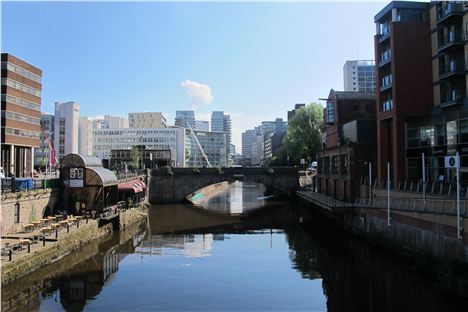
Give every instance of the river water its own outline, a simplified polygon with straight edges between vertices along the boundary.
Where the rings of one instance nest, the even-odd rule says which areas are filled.
[[[263,185],[235,182],[223,191],[208,198],[203,206],[183,205],[164,205],[151,207],[145,224],[114,233],[107,239],[87,245],[79,252],[2,288],[2,311],[155,311],[159,310],[174,311],[423,311],[467,311],[468,302],[464,299],[450,295],[434,282],[410,270],[405,263],[333,228],[310,213],[310,209],[298,203],[291,204],[268,193]]]

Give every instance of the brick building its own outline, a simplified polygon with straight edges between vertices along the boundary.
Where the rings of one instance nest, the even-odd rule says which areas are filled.
[[[352,201],[359,196],[359,188],[360,178],[367,173],[367,167],[369,162],[375,163],[376,155],[375,145],[376,141],[376,102],[374,93],[334,91],[332,88],[328,97],[324,115],[323,151],[318,154],[318,169],[317,182],[318,192],[332,195],[341,200]]]
[[[1,60],[1,161],[1,165],[4,169],[7,175],[12,174],[19,177],[31,176],[34,166],[34,151],[40,144],[41,93],[42,87],[41,83],[42,71],[38,68],[8,53],[1,53]]]

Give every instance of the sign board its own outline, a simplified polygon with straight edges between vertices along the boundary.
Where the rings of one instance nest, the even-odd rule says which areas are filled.
[[[73,179],[69,180],[69,187],[72,188],[82,188],[83,186],[83,180],[81,179],[74,179],[72,180]]]
[[[300,164],[303,165],[305,164],[305,159],[300,159]]]
[[[445,168],[459,168],[460,166],[460,157],[458,156],[445,156]]]

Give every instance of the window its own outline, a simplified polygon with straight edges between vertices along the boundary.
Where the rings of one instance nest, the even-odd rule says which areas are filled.
[[[19,223],[20,221],[20,205],[17,201],[17,203],[15,203],[14,208],[14,223]]]

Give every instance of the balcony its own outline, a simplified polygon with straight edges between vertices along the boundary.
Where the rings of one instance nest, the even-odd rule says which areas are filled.
[[[386,90],[392,87],[392,75],[390,74],[381,79],[380,90],[381,92]]]
[[[445,63],[441,63],[439,67],[439,79],[444,79],[450,77],[454,75],[465,75],[465,73],[463,69],[455,60],[452,60]]]
[[[453,90],[447,90],[446,93],[441,95],[441,103],[440,107],[442,107],[442,108],[460,104],[463,102],[463,98],[462,94],[459,90],[455,89],[451,89]]]
[[[463,15],[463,11],[464,9],[462,3],[448,2],[447,1],[445,6],[446,7],[442,6],[437,10],[437,23],[443,22],[445,20],[453,16],[459,16]]]
[[[464,45],[464,41],[461,32],[458,32],[452,31],[447,34],[447,36],[441,37],[438,38],[438,51],[439,53],[444,50],[448,48],[453,46],[460,45],[460,46]]]
[[[390,63],[391,59],[391,50],[389,49],[385,51],[381,54],[381,55],[379,63],[379,67],[381,67],[385,65]]]
[[[389,99],[387,100],[383,102],[382,101],[381,107],[381,111],[383,112],[393,109],[393,100],[391,99]]]

